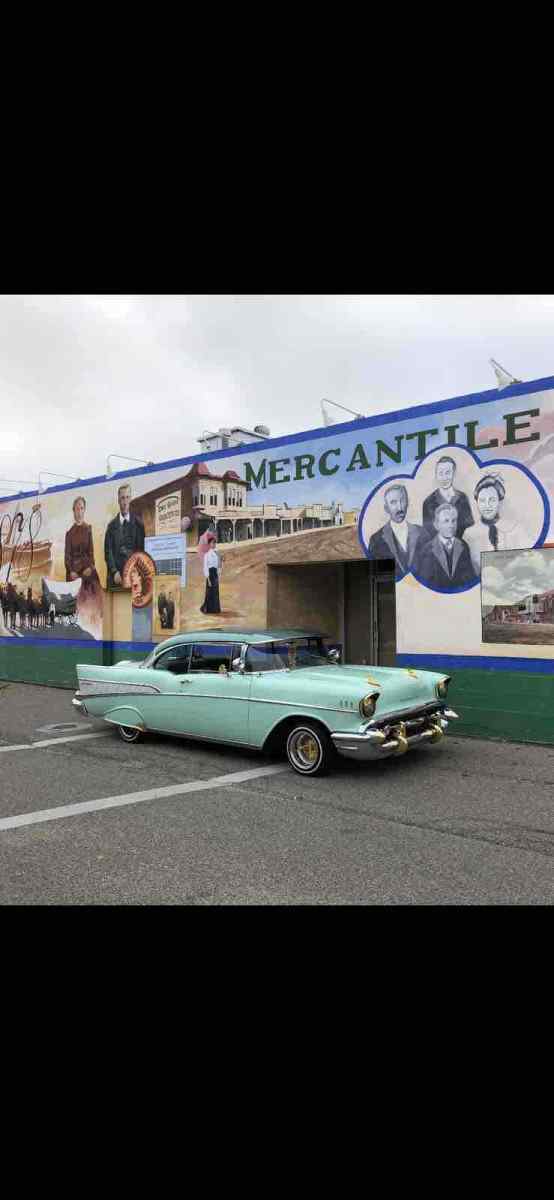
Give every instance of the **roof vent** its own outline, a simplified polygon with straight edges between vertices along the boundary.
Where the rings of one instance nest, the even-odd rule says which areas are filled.
[[[270,437],[270,429],[266,426],[261,424],[254,426],[253,432],[266,437]]]

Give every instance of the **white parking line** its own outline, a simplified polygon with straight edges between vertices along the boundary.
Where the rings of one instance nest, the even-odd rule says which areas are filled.
[[[90,734],[76,734],[67,736],[63,736],[22,744],[16,744],[0,747],[0,753],[6,753],[14,751],[28,750],[41,748],[66,742],[73,742],[79,740],[89,740],[110,735],[111,731],[107,730]]]
[[[140,803],[145,801],[165,798],[239,783],[289,770],[288,764],[284,764],[231,773],[204,781],[196,781],[154,788],[138,792],[77,803],[0,819],[0,831],[101,810]]]

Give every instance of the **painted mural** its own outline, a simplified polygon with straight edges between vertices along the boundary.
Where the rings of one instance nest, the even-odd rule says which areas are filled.
[[[394,561],[396,579],[397,652],[410,653],[540,655],[552,640],[546,621],[514,622],[497,616],[522,600],[509,586],[514,554],[549,554],[540,548],[554,538],[550,505],[554,487],[554,383],[554,379],[357,421],[219,454],[191,458],[114,476],[0,500],[0,634],[3,638],[110,639],[114,597],[124,595],[128,642],[155,642],[186,629],[265,624],[268,566],[281,558],[306,564],[352,557]],[[539,632],[520,641],[511,630],[516,623]]]

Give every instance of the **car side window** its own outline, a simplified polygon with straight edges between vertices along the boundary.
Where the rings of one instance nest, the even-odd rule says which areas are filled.
[[[186,674],[189,670],[189,663],[191,647],[189,643],[172,647],[157,657],[153,665],[153,669],[169,671],[174,674]]]
[[[190,672],[204,672],[216,673],[220,671],[230,671],[232,662],[234,658],[240,657],[241,648],[240,644],[206,643],[201,643],[192,645]]]
[[[245,663],[245,670],[251,672],[277,670],[285,668],[288,664],[286,653],[280,645],[278,650],[274,644],[268,644],[259,646],[249,646],[247,651]]]

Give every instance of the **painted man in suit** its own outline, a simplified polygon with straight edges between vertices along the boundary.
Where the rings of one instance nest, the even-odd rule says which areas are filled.
[[[369,538],[369,549],[373,557],[381,559],[394,559],[396,563],[396,577],[400,578],[411,568],[415,558],[417,548],[422,538],[426,539],[426,535],[422,526],[407,522],[407,514],[409,502],[407,488],[403,485],[395,484],[386,489],[384,495],[384,509],[389,518],[388,522]]]
[[[128,484],[122,484],[118,490],[119,513],[107,526],[105,537],[104,551],[108,572],[108,586],[121,586],[123,568],[126,561],[135,550],[144,550],[145,531],[142,522],[130,513],[131,489]]]
[[[158,596],[158,611],[160,624],[161,628],[167,628],[167,600],[165,592],[162,590]]]
[[[444,503],[435,510],[434,521],[435,537],[422,544],[414,565],[414,572],[430,587],[441,590],[456,590],[474,581],[476,577],[472,564],[468,546],[456,534],[458,513],[455,505]]]
[[[462,539],[465,529],[475,524],[469,500],[466,494],[453,486],[456,469],[456,463],[452,457],[445,455],[438,460],[435,471],[435,479],[438,487],[423,501],[423,524],[431,538],[435,535],[434,516],[438,506],[447,503],[455,506],[458,515],[457,524],[457,536]]]
[[[167,622],[166,626],[169,630],[174,628],[175,604],[173,598],[173,594],[171,591],[168,593],[167,606]]]

